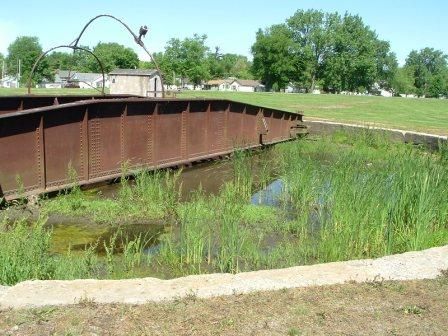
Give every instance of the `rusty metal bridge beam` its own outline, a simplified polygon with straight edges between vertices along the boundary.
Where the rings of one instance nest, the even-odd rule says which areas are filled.
[[[60,190],[70,185],[69,169],[74,169],[81,185],[109,180],[121,176],[124,163],[131,170],[163,168],[180,165],[228,154],[236,148],[254,148],[295,138],[303,115],[225,100],[201,99],[182,99],[172,100],[162,99],[120,98],[114,99],[93,99],[0,114],[0,196],[9,200],[19,197],[21,190],[30,195]]]

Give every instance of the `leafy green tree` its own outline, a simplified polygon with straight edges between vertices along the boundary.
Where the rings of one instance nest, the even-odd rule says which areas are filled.
[[[82,72],[87,72],[91,71],[91,67],[94,62],[97,62],[93,58],[88,52],[81,50],[77,50],[73,51],[67,52],[56,51],[48,55],[47,58],[49,66],[53,73],[57,70],[70,70]],[[89,46],[80,46],[85,49],[90,50]]]
[[[252,47],[253,61],[253,72],[256,77],[261,79],[267,89],[276,91],[284,89],[291,81],[295,74],[299,71],[297,67],[298,64],[297,59],[292,52],[295,47],[291,30],[284,24],[272,26],[264,30],[258,30],[256,37],[256,41]]]
[[[414,85],[414,80],[413,75],[409,68],[403,67],[399,67],[396,72],[394,77],[391,82],[391,87],[392,91],[396,94],[406,94],[404,95],[414,94],[416,89]]]
[[[217,46],[214,53],[209,53],[208,58],[208,63],[210,75],[213,78],[223,78],[234,77],[242,79],[252,79],[253,77],[251,70],[252,65],[249,61],[246,56],[235,54],[228,53],[226,54],[220,54]]]
[[[259,31],[252,50],[254,57],[254,73],[265,81],[268,88],[278,87],[282,88],[291,82],[308,91],[313,91],[317,84],[326,91],[334,92],[347,91],[374,91],[377,87],[390,89],[398,65],[395,54],[391,52],[389,42],[379,40],[375,32],[365,25],[361,17],[346,13],[343,17],[337,13],[327,13],[317,10],[299,10],[290,18],[286,21],[286,25],[275,25],[263,31]]]
[[[431,97],[438,98],[444,96],[444,97],[448,97],[448,72],[446,71],[442,71],[444,72],[440,72],[432,77],[429,83],[428,88],[428,95]]]
[[[327,90],[339,92],[342,91],[360,92],[373,90],[374,84],[387,84],[389,87],[397,66],[395,55],[389,51],[390,48],[388,43],[378,39],[376,33],[363,23],[362,18],[356,15],[345,14],[335,32],[335,39],[331,54],[326,61],[325,68],[324,85]]]
[[[294,56],[302,61],[304,66],[299,67],[305,71],[300,74],[296,74],[295,82],[300,83],[310,91],[315,89],[317,81],[321,78],[326,59],[331,52],[335,37],[334,33],[340,21],[340,16],[336,13],[327,13],[317,10],[306,10],[308,11],[298,10],[292,17],[287,20],[288,27],[291,31],[295,45],[293,49]]]
[[[58,70],[62,70],[69,69],[73,62],[71,55],[69,53],[65,52],[56,51],[48,55],[47,59],[49,64],[49,66],[53,71]]]
[[[223,55],[220,53],[220,49],[219,47],[215,47],[215,52],[211,52],[208,54],[207,61],[209,69],[210,77],[215,79],[228,77],[228,73],[230,69],[226,68],[226,64],[223,59]]]
[[[107,73],[117,68],[126,69],[134,69],[138,68],[139,64],[139,59],[137,54],[130,48],[125,47],[117,43],[100,43],[92,50],[98,58],[99,58],[103,65],[105,72]],[[93,57],[89,57],[89,63],[88,67],[90,71],[95,72],[100,72],[100,66]]]
[[[18,75],[19,65],[19,61],[21,67],[20,82],[22,85],[27,83],[31,70],[35,62],[42,52],[42,48],[37,37],[25,36],[17,37],[15,41],[10,44],[8,48],[7,67],[8,74],[14,76]],[[49,66],[47,58],[44,58],[36,70],[33,79],[33,83],[38,83],[45,79],[49,80],[53,77]]]
[[[436,97],[439,91],[436,87],[440,88],[440,83],[443,79],[444,75],[447,71],[447,56],[442,51],[431,48],[425,48],[419,51],[413,50],[411,52],[406,60],[405,66],[413,73],[415,87],[419,96],[429,96]],[[428,89],[432,86],[431,91]]]
[[[225,70],[224,77],[234,77],[242,79],[253,79],[253,74],[252,76],[251,69],[252,65],[246,56],[234,54],[224,54],[222,57],[222,61]]]
[[[164,68],[168,70],[166,74],[175,73],[175,76],[179,76],[183,79],[189,79],[195,86],[200,84],[201,82],[210,78],[207,56],[209,49],[205,44],[207,36],[195,34],[193,37],[182,40],[175,38],[168,41],[163,58]],[[169,79],[169,74],[165,76]]]
[[[380,87],[389,90],[393,90],[393,84],[396,74],[398,70],[398,63],[397,59],[396,54],[390,51],[390,43],[386,41],[377,40],[376,51],[376,63],[377,67],[376,72],[376,81]]]

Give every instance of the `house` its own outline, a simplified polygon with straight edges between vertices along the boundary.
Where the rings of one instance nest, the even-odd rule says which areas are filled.
[[[101,88],[103,85],[103,75],[100,73],[84,73],[75,71],[65,70],[58,70],[55,75],[55,79],[54,83],[44,83],[45,87],[57,87],[58,84],[61,87],[65,87],[73,85],[79,86],[79,88]],[[105,75],[105,88],[109,87],[109,82],[108,77],[109,76]]]
[[[212,80],[209,80],[209,81],[205,83],[204,89],[206,90],[219,91],[230,91],[230,85],[234,79],[216,79]]]
[[[188,78],[184,78],[182,79],[181,80],[181,89],[186,90],[195,90],[197,91],[202,90],[204,89],[204,85],[203,83],[196,85],[189,79]]]
[[[145,70],[141,69],[116,69],[109,74],[110,86],[110,94],[125,94],[136,95],[146,97],[162,97],[162,86],[160,74],[154,69]]]
[[[265,90],[265,86],[260,83],[259,81],[255,80],[248,80],[236,79],[231,82],[230,87],[232,91],[247,92],[264,92]]]
[[[18,88],[19,86],[19,81],[18,83],[17,77],[11,76],[4,76],[6,77],[0,78],[0,87],[7,88]]]

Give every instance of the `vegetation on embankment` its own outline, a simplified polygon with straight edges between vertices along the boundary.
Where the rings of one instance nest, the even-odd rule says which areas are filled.
[[[160,245],[149,253],[145,252],[147,238],[142,235],[132,240],[121,236],[119,232],[103,244],[104,256],[97,256],[95,244],[86,247],[85,251],[62,254],[50,254],[51,232],[43,228],[42,221],[30,228],[23,220],[12,224],[4,223],[0,231],[0,268],[5,271],[0,274],[0,284],[12,284],[25,279],[84,278],[88,277],[109,278],[157,275],[165,277],[212,272],[235,272],[361,258],[369,258],[448,244],[448,150],[444,147],[434,154],[410,145],[391,142],[382,135],[367,131],[356,134],[338,133],[330,137],[302,140],[280,144],[270,149],[269,155],[261,155],[255,160],[250,152],[236,152],[232,159],[234,174],[232,181],[224,184],[217,195],[207,195],[200,189],[193,191],[189,201],[181,202],[179,195],[178,172],[137,173],[134,185],[123,179],[118,194],[114,199],[93,198],[77,188],[56,198],[41,201],[40,210],[43,217],[54,214],[71,214],[117,225],[131,219],[163,219],[166,224],[165,232],[159,238]],[[268,185],[275,180],[283,187],[276,207],[251,204],[251,198],[255,191],[261,190],[261,200],[270,197]],[[257,177],[253,172],[257,164]]]
[[[188,98],[197,97],[230,99],[256,105],[284,110],[292,112],[304,111],[306,118],[328,119],[333,121],[365,124],[433,133],[443,135],[448,135],[448,101],[441,99],[426,99],[393,97],[389,98],[374,96],[361,96],[326,94],[319,95],[307,94],[263,93],[253,93],[206,91],[184,91],[179,97]]]
[[[0,334],[13,335],[82,335],[95,333],[101,335],[192,335],[305,335],[445,335],[448,328],[448,274],[433,280],[408,281],[404,282],[385,282],[381,280],[364,284],[348,284],[333,286],[290,289],[241,295],[242,294],[206,299],[198,299],[193,293],[186,298],[164,303],[150,303],[143,305],[105,304],[95,304],[84,299],[72,306],[56,307],[47,307],[36,309],[6,310],[0,314]]]

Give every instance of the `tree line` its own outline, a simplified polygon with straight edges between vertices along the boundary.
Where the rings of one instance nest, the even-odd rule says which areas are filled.
[[[365,24],[360,16],[347,13],[343,15],[315,10],[299,10],[283,24],[278,24],[257,32],[255,43],[252,47],[253,58],[253,71],[256,77],[261,78],[268,88],[275,90],[285,89],[288,85],[292,84],[311,92],[317,87],[327,92],[339,93],[344,91],[355,92],[373,92],[383,89],[399,94],[413,94],[437,97],[448,94],[448,77],[447,56],[440,51],[428,48],[410,53],[403,67],[399,67],[396,56],[391,50],[389,42],[379,39],[375,31]]]
[[[35,72],[33,79],[33,83],[39,83],[43,81],[52,81],[57,70],[71,70],[81,72],[101,72],[101,68],[97,61],[89,53],[78,50],[72,53],[64,51],[54,51],[43,58]],[[25,85],[27,81],[33,66],[38,57],[42,54],[43,50],[37,37],[21,36],[11,43],[8,48],[8,55],[4,58],[0,53],[0,62],[5,61],[5,71],[6,75],[17,76],[19,73],[19,63],[20,65],[20,84]],[[100,59],[106,73],[111,71],[116,68],[137,68],[140,63],[138,56],[131,48],[127,48],[117,43],[98,43],[93,49],[88,46],[79,46],[93,52]]]
[[[193,35],[195,36],[181,40],[174,38],[168,41],[164,52],[155,53],[154,58],[160,67],[167,84],[180,84],[179,82],[188,80],[196,86],[208,79],[234,77],[250,79],[253,77],[251,71],[251,64],[246,56],[228,53],[223,55],[217,46],[212,53],[206,43],[206,36]],[[95,58],[90,53],[80,50],[72,52],[62,51],[55,51],[44,57],[36,70],[33,80],[34,84],[44,81],[52,81],[57,70],[71,70],[81,72],[101,72],[101,67]],[[43,50],[37,37],[22,36],[16,39],[8,48],[8,54],[5,59],[0,53],[0,62],[5,61],[6,75],[16,76],[19,72],[19,59],[21,64],[20,83],[25,86],[33,65]],[[106,74],[117,68],[131,69],[142,68],[140,69],[155,68],[153,63],[141,61],[135,51],[117,43],[99,43],[95,47],[79,46],[85,49],[90,50],[99,58]]]
[[[280,91],[292,86],[311,93],[317,88],[330,93],[352,92],[369,93],[377,93],[383,89],[398,94],[411,94],[430,97],[448,96],[448,73],[447,56],[442,51],[429,48],[411,51],[404,65],[400,67],[389,43],[379,38],[375,31],[365,24],[359,15],[329,13],[318,10],[299,10],[283,23],[257,30],[255,42],[251,48],[253,59],[252,63],[246,56],[228,53],[222,53],[219,47],[211,49],[207,46],[207,35],[196,35],[183,39],[173,38],[168,41],[163,52],[154,53],[154,58],[161,68],[166,84],[178,84],[187,80],[196,86],[207,80],[233,77],[245,79],[260,79],[269,91]],[[92,56],[82,51],[71,52],[55,51],[43,59],[34,78],[35,82],[52,79],[57,69],[70,69],[82,72],[100,72],[100,67]],[[8,55],[4,58],[0,53],[0,62],[5,59],[7,74],[17,75],[19,58],[22,71],[21,82],[24,83],[35,60],[42,51],[38,38],[25,36],[17,38],[8,48]],[[116,43],[100,43],[92,48],[84,47],[94,52],[103,63],[105,72],[109,72],[116,68],[153,68],[154,64],[140,61],[137,54],[131,49]]]

